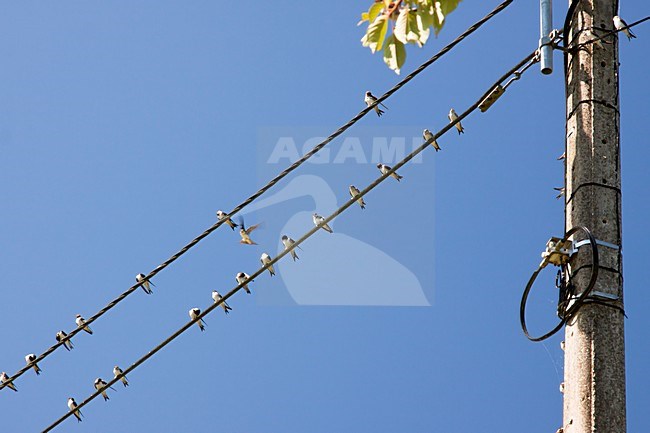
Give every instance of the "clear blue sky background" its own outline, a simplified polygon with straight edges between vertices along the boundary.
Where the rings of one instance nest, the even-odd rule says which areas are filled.
[[[1,369],[12,373],[24,365],[24,354],[43,351],[53,343],[57,329],[73,330],[75,314],[91,315],[132,284],[135,273],[151,270],[212,223],[216,209],[228,210],[257,189],[270,171],[256,162],[265,128],[332,130],[362,109],[364,90],[381,94],[399,79],[358,43],[364,28],[354,26],[366,2],[286,2],[243,3],[191,2],[4,1],[1,17],[0,120],[0,285]],[[551,432],[561,425],[563,361],[559,334],[544,344],[529,343],[518,328],[520,294],[548,237],[563,233],[563,205],[551,188],[563,185],[563,172],[564,100],[561,56],[556,54],[556,73],[547,78],[533,68],[486,114],[475,113],[465,122],[466,134],[442,137],[443,152],[427,151],[421,164],[403,168],[403,183],[389,182],[369,195],[366,211],[355,208],[336,220],[335,230],[373,245],[409,267],[419,278],[431,307],[300,306],[271,299],[290,299],[282,279],[262,276],[253,284],[254,296],[236,294],[229,318],[219,310],[207,317],[208,331],[191,330],[130,375],[130,388],[117,387],[108,403],[97,399],[84,409],[84,423],[69,419],[57,431],[373,432]],[[129,365],[188,320],[188,308],[209,306],[211,289],[229,290],[238,271],[255,271],[262,248],[240,246],[230,230],[219,230],[155,279],[155,296],[136,293],[94,324],[95,336],[78,335],[74,352],[59,350],[42,363],[42,376],[28,372],[16,382],[20,392],[0,391],[3,432],[38,432],[66,411],[66,397],[87,398],[97,375],[109,379],[113,364]],[[648,315],[647,264],[650,221],[647,122],[648,25],[636,29],[636,41],[620,40],[620,59],[626,325],[629,431],[649,431]],[[443,126],[450,106],[463,111],[492,81],[536,46],[538,38],[538,2],[519,1],[385,103],[391,109],[380,119],[370,114],[358,124],[363,131],[413,130]],[[409,48],[405,75],[497,4],[466,1],[450,16],[442,33],[421,49]],[[553,271],[549,269],[536,286],[530,325],[537,331],[554,324]],[[355,165],[328,178],[326,165],[318,175],[345,186],[334,188],[341,203],[348,183],[368,184],[377,174],[375,166]],[[307,243],[295,270],[315,259],[335,275],[334,259]],[[649,13],[645,0],[624,2],[622,13],[629,23]],[[270,220],[262,236],[276,239],[282,222]],[[567,2],[555,2],[555,27],[563,22]]]

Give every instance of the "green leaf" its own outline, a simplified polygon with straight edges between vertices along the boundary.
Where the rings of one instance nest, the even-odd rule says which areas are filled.
[[[422,47],[420,32],[420,30],[417,22],[418,18],[418,14],[413,11],[409,12],[408,25],[408,31],[406,35],[406,41],[409,43],[416,44],[420,47]]]
[[[406,51],[403,43],[398,40],[395,35],[391,35],[388,39],[386,45],[384,49],[384,61],[388,66],[388,67],[396,72],[396,74],[400,74],[400,70],[404,63],[406,58]]]
[[[394,33],[396,39],[403,43],[407,43],[408,22],[409,14],[409,8],[402,8],[399,13],[395,26],[393,30],[393,35]]]
[[[416,18],[416,22],[419,32],[419,42],[422,46],[426,43],[430,35],[430,28],[433,24],[433,18],[427,11],[417,12]]]
[[[384,6],[381,2],[376,2],[369,8],[368,13],[368,19],[370,23],[373,23],[382,10],[383,10]]]
[[[441,5],[441,7],[442,11],[445,16],[454,11],[457,7],[461,0],[438,0]]]
[[[361,40],[363,47],[369,47],[372,53],[374,53],[382,48],[388,27],[388,23],[386,15],[381,15],[376,18],[369,26],[367,30],[366,34]]]

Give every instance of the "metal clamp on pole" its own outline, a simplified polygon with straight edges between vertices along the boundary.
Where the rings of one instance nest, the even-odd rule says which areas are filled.
[[[541,254],[542,260],[536,271],[531,276],[522,295],[520,306],[520,323],[525,336],[530,340],[535,342],[545,340],[559,331],[575,314],[592,292],[598,276],[599,260],[597,242],[590,230],[583,226],[578,226],[571,229],[561,238],[553,237],[547,242],[545,250]],[[548,264],[560,267],[556,281],[556,285],[559,290],[558,311],[559,323],[550,331],[538,337],[534,337],[530,335],[527,328],[525,315],[527,300],[533,285],[538,275]],[[592,248],[591,278],[587,286],[579,295],[569,278],[565,278],[569,273],[568,265],[571,257],[579,251],[570,239],[578,231],[584,232]]]

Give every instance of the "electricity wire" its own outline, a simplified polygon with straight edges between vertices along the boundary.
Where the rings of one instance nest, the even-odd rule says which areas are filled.
[[[467,29],[447,45],[381,96],[375,102],[364,109],[329,136],[279,174],[260,189],[237,206],[225,217],[217,222],[186,245],[179,251],[155,268],[140,282],[132,286],[95,314],[87,318],[84,326],[89,325],[107,312],[132,293],[146,281],[148,281],[217,229],[231,217],[239,212],[265,193],[281,180],[321,150],[332,141],[356,123],[378,105],[396,92],[415,77],[495,16],[511,4],[515,0],[506,0],[485,16]],[[66,336],[41,354],[36,359],[19,370],[5,382],[0,383],[0,390],[29,370],[31,366],[42,361],[59,347],[79,333],[83,327],[77,327]]]
[[[328,223],[346,210],[388,178],[392,174],[410,161],[425,149],[431,146],[433,142],[453,128],[470,114],[476,110],[484,99],[488,97],[494,89],[530,62],[537,62],[537,49],[500,77],[477,101],[455,119],[442,128],[432,137],[414,150],[390,169],[345,203],[322,221],[319,225],[312,228],[294,243],[290,248],[286,248],[268,263],[249,276],[248,280],[237,285],[218,301],[212,304],[194,319],[188,322],[162,342],[123,371],[124,372],[108,382],[106,386],[96,391],[79,404],[76,409],[81,409],[105,390],[138,367],[162,349],[204,317],[225,302],[246,284],[248,284],[296,248],[321,229],[323,225]],[[43,430],[43,433],[50,431],[74,413],[69,411]]]

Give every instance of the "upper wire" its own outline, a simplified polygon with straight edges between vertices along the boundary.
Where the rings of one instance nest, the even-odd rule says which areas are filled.
[[[292,245],[284,250],[269,262],[250,275],[247,280],[237,285],[218,301],[213,303],[194,319],[188,322],[162,342],[123,371],[124,372],[108,382],[106,386],[96,391],[78,405],[76,409],[80,409],[91,401],[112,385],[142,364],[208,314],[225,302],[245,285],[249,283],[304,242],[315,233],[320,230],[323,225],[328,223],[342,213],[389,177],[393,173],[406,164],[443,135],[477,109],[482,101],[491,93],[494,88],[502,83],[530,61],[536,58],[536,49],[498,79],[475,103],[462,113],[455,120],[439,130],[433,137],[423,143],[390,169],[345,203],[322,221],[319,225],[315,226],[307,232]],[[43,430],[43,433],[50,431],[74,413],[69,411]]]
[[[228,214],[228,218],[220,219],[214,224],[153,270],[140,282],[132,286],[92,316],[88,317],[84,326],[89,325],[110,310],[133,292],[146,281],[148,281],[217,229],[225,222],[265,193],[281,180],[321,150],[328,144],[356,123],[380,103],[392,95],[407,83],[448,52],[492,18],[511,4],[515,0],[506,0],[500,4],[488,14],[467,29],[447,45],[381,96],[373,103],[368,106],[329,136],[279,174],[247,199],[238,205]],[[32,365],[39,363],[67,341],[71,339],[84,328],[78,326],[66,336],[41,354],[36,359],[19,370],[5,382],[0,383],[0,390],[12,382],[30,369]]]

